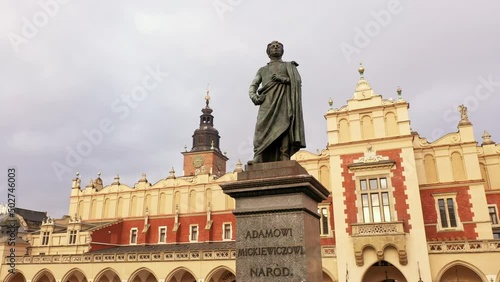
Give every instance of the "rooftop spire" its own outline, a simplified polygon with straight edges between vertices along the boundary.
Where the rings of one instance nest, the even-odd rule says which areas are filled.
[[[206,97],[205,95],[206,104],[206,108],[210,108],[209,105],[210,99],[211,99],[209,91],[209,84],[207,84]]]

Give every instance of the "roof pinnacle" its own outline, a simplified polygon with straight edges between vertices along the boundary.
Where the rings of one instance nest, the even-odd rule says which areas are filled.
[[[358,69],[359,75],[360,73],[360,77],[361,79],[365,78],[363,76],[365,69],[362,64],[361,62],[360,65]]]
[[[208,83],[207,87],[205,99],[206,101],[206,108],[210,108],[209,105],[210,99],[211,99],[209,91],[209,85]]]

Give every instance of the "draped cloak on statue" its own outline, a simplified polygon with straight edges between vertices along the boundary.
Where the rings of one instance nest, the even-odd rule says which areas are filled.
[[[280,148],[280,140],[284,137],[288,137],[289,146],[287,154],[291,156],[299,150],[306,147],[301,98],[301,79],[296,66],[299,65],[294,62],[284,62],[280,61],[270,63],[259,70],[250,88],[251,95],[262,81],[263,87],[258,90],[259,99],[263,101],[259,108],[254,138],[254,151],[255,155],[262,154],[264,161],[275,161],[279,160]],[[283,83],[271,80],[273,73],[289,79],[291,83]]]

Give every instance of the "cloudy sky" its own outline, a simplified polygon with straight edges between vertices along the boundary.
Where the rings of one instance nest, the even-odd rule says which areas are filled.
[[[54,217],[67,213],[72,178],[79,170],[83,186],[100,171],[106,185],[118,172],[123,183],[133,185],[144,171],[152,183],[167,176],[171,166],[181,175],[183,145],[190,146],[192,133],[197,126],[205,92],[209,82],[216,127],[222,136],[221,149],[227,151],[231,171],[238,159],[245,161],[252,157],[252,138],[257,109],[248,98],[248,87],[258,68],[268,61],[265,48],[270,41],[279,40],[285,44],[284,60],[298,61],[303,83],[303,100],[308,150],[313,152],[326,146],[324,115],[328,108],[327,100],[331,97],[338,108],[352,96],[358,78],[357,67],[362,61],[366,69],[365,76],[376,92],[387,98],[395,98],[398,84],[403,90],[403,98],[410,102],[411,128],[432,141],[447,132],[456,131],[459,104],[466,104],[478,141],[485,128],[500,142],[500,76],[499,1],[434,1],[430,4],[410,0],[338,1],[193,0],[189,1],[104,1],[50,0],[28,1],[6,0],[0,3],[0,121],[1,134],[0,161],[2,169],[0,202],[7,202],[7,167],[17,167],[17,206],[49,212]]]

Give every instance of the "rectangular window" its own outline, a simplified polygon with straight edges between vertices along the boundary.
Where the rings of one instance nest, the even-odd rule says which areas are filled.
[[[198,225],[191,225],[190,232],[190,241],[193,242],[197,242],[198,240]]]
[[[392,220],[391,217],[390,194],[387,192],[388,186],[387,178],[383,177],[379,178],[362,179],[360,180],[361,198],[361,205],[362,209],[363,221],[365,223],[390,222]],[[367,189],[367,184],[369,184],[369,189]]]
[[[159,228],[159,232],[158,243],[166,243],[166,232],[167,228],[164,226],[160,227]]]
[[[492,224],[495,225],[499,224],[499,221],[496,206],[490,206],[488,207],[490,219]]]
[[[231,240],[232,238],[232,228],[231,223],[224,223],[223,226],[223,240]]]
[[[138,229],[136,228],[132,228],[130,231],[130,244],[137,244]]]
[[[320,208],[320,235],[327,236],[330,234],[329,217],[328,208],[324,207]]]
[[[50,232],[42,232],[42,240],[41,245],[45,246],[49,244],[49,240]]]
[[[77,232],[77,230],[71,230],[69,234],[69,244],[72,245],[72,244],[76,244]]]
[[[438,209],[439,213],[440,221],[441,228],[456,228],[458,227],[458,223],[456,212],[455,201],[454,197],[445,197],[441,198],[437,198]]]

